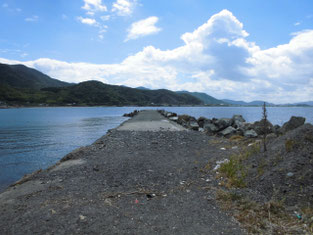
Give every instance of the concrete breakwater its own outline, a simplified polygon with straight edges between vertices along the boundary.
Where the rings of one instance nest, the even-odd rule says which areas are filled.
[[[156,111],[142,111],[119,127],[110,131],[92,145],[80,148],[67,155],[57,164],[46,170],[36,172],[22,179],[0,195],[0,234],[136,234],[242,234],[243,231],[231,216],[220,210],[215,200],[215,188],[216,184],[214,176],[203,170],[212,156],[225,156],[232,153],[221,150],[221,145],[217,144],[213,145],[208,144],[213,137],[198,132],[190,131],[182,126],[163,117]]]

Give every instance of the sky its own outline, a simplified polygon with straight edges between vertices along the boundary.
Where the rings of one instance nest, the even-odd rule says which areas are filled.
[[[300,102],[313,100],[313,0],[235,0],[87,0],[0,0],[0,63],[21,64],[34,68],[52,77],[63,81],[76,83],[89,80],[98,80],[108,84],[124,85],[132,87],[143,86],[152,89],[186,90],[191,91],[204,92],[216,98],[248,101],[263,100],[279,104]]]

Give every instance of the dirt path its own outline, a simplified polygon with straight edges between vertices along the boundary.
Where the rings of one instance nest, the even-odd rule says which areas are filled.
[[[232,218],[220,210],[215,200],[215,183],[213,175],[205,171],[208,159],[217,155],[225,154],[218,145],[209,145],[213,138],[198,132],[188,131],[179,126],[167,121],[155,111],[140,112],[139,114],[116,129],[112,130],[93,144],[75,151],[66,156],[60,164],[25,179],[17,185],[0,194],[0,234],[244,234],[237,224]]]

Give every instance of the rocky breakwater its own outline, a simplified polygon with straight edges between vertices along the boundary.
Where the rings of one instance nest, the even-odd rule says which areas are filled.
[[[177,115],[176,113],[170,112],[163,110],[158,110],[161,114],[171,120],[176,122],[181,125],[189,129],[203,132],[211,136],[215,135],[221,137],[230,137],[236,135],[243,136],[249,138],[256,138],[264,134],[268,135],[268,138],[276,137],[301,126],[305,123],[305,118],[292,116],[289,121],[285,123],[282,127],[278,125],[274,125],[267,120],[262,119],[253,123],[246,122],[242,115],[235,115],[231,118],[219,118],[221,119],[214,118],[210,119],[203,117],[197,118],[187,115]]]
[[[132,112],[123,114],[123,117],[133,117],[139,113],[141,111],[135,110]]]

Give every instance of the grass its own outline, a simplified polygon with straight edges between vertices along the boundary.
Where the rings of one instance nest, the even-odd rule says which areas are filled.
[[[241,188],[246,186],[245,180],[246,176],[246,170],[244,166],[241,163],[235,156],[231,156],[228,163],[221,164],[221,166],[219,169],[219,173],[227,177],[227,182],[226,186],[229,187],[234,187]]]
[[[219,169],[219,176],[222,177],[226,177],[226,185],[228,188],[233,187],[241,188],[246,187],[246,184],[245,179],[247,175],[247,171],[246,167],[243,163],[243,161],[247,159],[251,156],[260,152],[260,143],[256,143],[251,146],[244,149],[238,154],[235,154],[230,157],[228,162],[221,164],[221,166]]]
[[[238,135],[234,135],[230,137],[229,140],[231,141],[238,142],[243,140],[245,138],[242,136]]]
[[[264,203],[259,203],[242,196],[235,193],[219,189],[216,193],[216,197],[220,204],[222,209],[233,212],[233,216],[237,219],[248,232],[250,234],[305,234],[304,229],[308,234],[312,234],[312,220],[308,222],[304,220],[300,220],[294,215],[287,213],[285,209],[282,201],[271,201]],[[308,215],[313,212],[311,207],[311,210],[307,209],[308,211]]]

